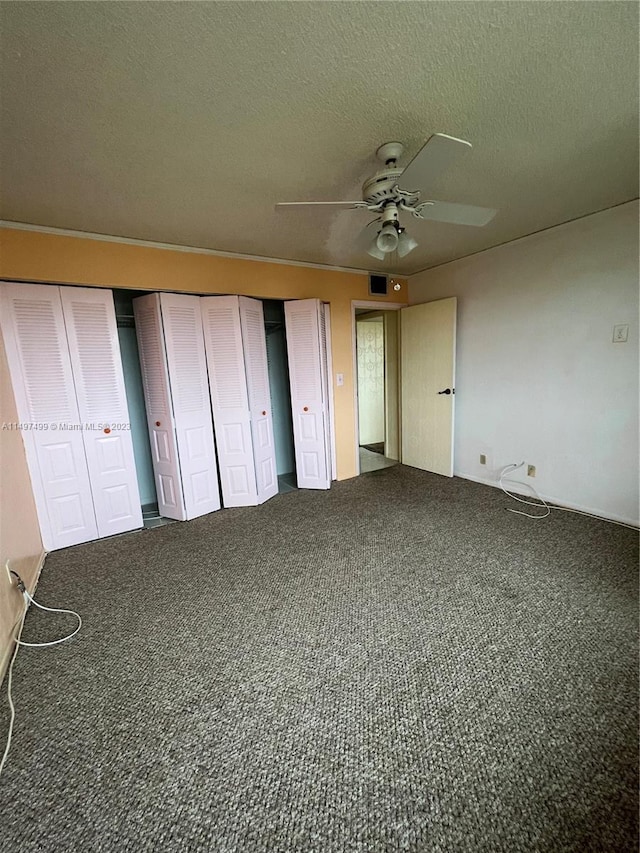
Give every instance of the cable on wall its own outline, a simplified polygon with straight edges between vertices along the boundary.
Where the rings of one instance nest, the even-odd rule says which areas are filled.
[[[518,483],[530,488],[538,502],[527,500],[514,494],[506,489],[503,483],[503,479],[507,473],[512,473],[525,465],[524,461],[520,463],[511,463],[502,469],[499,476],[499,485],[502,491],[509,497],[521,503],[544,510],[544,513],[540,515],[535,515],[525,511],[506,507],[507,511],[537,520],[548,518],[552,511],[560,511],[578,514],[591,518],[631,529],[638,532],[638,527],[627,523],[605,518],[585,511],[548,504],[537,492],[534,487],[524,483]]]
[[[18,627],[14,637],[15,647],[12,654],[8,670],[7,687],[7,693],[10,710],[10,717],[9,728],[6,745],[0,763],[0,776],[3,770],[10,750],[15,719],[15,708],[12,695],[12,686],[13,668],[20,646],[36,648],[41,648],[54,646],[69,640],[79,632],[82,626],[81,616],[75,611],[62,608],[52,608],[40,604],[29,594],[24,583],[18,573],[10,569],[7,562],[6,568],[11,584],[13,585],[12,575],[17,579],[16,585],[21,592],[25,602],[24,612],[17,622]],[[43,611],[70,614],[77,618],[78,624],[74,631],[63,637],[52,641],[40,643],[28,643],[20,640],[28,610],[29,603]]]

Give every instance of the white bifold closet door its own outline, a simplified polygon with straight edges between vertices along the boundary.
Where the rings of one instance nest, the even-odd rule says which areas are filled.
[[[223,499],[225,507],[261,504],[277,493],[278,487],[263,311],[262,303],[258,300],[237,296],[201,297],[203,325]]]
[[[185,294],[153,293],[133,300],[147,417],[160,515],[179,520],[191,519],[220,508],[215,449],[199,297]]]
[[[290,381],[297,482],[299,488],[329,489],[330,485],[331,459],[330,446],[330,428],[328,412],[327,340],[324,307],[318,299],[285,301],[285,319]]]
[[[80,419],[85,427],[82,431],[99,537],[114,535],[143,526],[133,447],[112,291],[96,288],[62,287],[60,289]]]
[[[142,521],[130,431],[116,426],[129,424],[111,292],[78,288],[10,283],[1,286],[1,323],[44,546],[47,552],[143,526]]]

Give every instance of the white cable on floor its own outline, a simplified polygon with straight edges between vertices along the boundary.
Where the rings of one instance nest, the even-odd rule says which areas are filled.
[[[570,512],[625,527],[638,532],[638,527],[627,523],[605,518],[585,511],[553,505],[549,505],[536,491],[534,487],[524,483],[519,484],[524,485],[531,489],[534,495],[540,503],[532,501],[526,500],[510,492],[504,487],[503,482],[504,475],[508,472],[512,472],[524,466],[525,462],[519,463],[512,463],[504,467],[501,471],[499,477],[499,485],[502,491],[509,497],[521,503],[547,510],[543,515],[535,515],[519,510],[506,507],[507,511],[524,516],[528,518],[539,520],[547,518],[550,514],[552,510],[559,511]]]
[[[13,668],[19,647],[19,639],[22,632],[27,611],[26,606],[24,612],[19,622],[20,624],[15,636],[15,647],[11,659],[8,671],[8,680],[7,693],[10,710],[10,716],[9,729],[5,749],[0,764],[0,774],[1,776],[10,749],[15,718],[15,708],[12,697],[12,680]]]
[[[510,512],[534,519],[543,519],[549,516],[551,511],[549,506],[543,499],[538,496],[533,487],[529,486],[541,503],[536,503],[519,497],[506,490],[503,484],[503,478],[507,471],[512,472],[524,466],[525,462],[518,463],[512,463],[506,466],[501,470],[499,478],[499,484],[502,491],[509,497],[521,503],[541,508],[545,507],[546,511],[544,515],[535,515],[522,511],[510,508],[505,508]]]
[[[52,608],[39,604],[27,591],[23,581],[17,573],[9,569],[7,564],[7,571],[18,579],[18,586],[22,593],[26,604],[23,614],[19,620],[19,627],[15,635],[15,646],[8,669],[7,693],[10,710],[10,720],[6,746],[0,764],[0,774],[1,776],[10,749],[15,718],[15,708],[12,696],[12,684],[13,668],[19,647],[23,646],[36,648],[41,647],[50,647],[69,640],[77,634],[82,626],[82,619],[76,611],[60,608]],[[53,641],[41,643],[30,643],[22,642],[20,638],[23,630],[29,603],[33,604],[42,611],[65,613],[76,616],[79,623],[73,632],[63,637]]]
[[[52,608],[39,604],[25,589],[23,594],[31,603],[41,610],[49,612],[65,613],[76,616],[78,624],[73,632],[63,637],[53,641],[38,643],[28,643],[17,640],[18,645],[29,647],[47,647],[57,645],[70,639],[78,633],[82,626],[82,620],[80,616],[76,611],[60,608]]]

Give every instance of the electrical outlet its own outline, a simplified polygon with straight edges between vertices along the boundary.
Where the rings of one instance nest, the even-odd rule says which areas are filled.
[[[527,468],[527,476],[531,477],[535,477],[536,475],[536,467],[533,465],[528,465]]]
[[[480,454],[480,464],[482,465],[486,465],[487,461],[486,455],[484,454]]]

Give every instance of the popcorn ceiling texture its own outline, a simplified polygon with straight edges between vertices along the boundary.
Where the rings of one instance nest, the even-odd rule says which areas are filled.
[[[0,796],[0,850],[48,853],[157,853],[587,853],[634,853],[637,849],[637,532],[560,511],[541,522],[506,513],[507,498],[496,489],[398,466],[335,484],[328,492],[289,492],[255,508],[224,510],[196,520],[77,546],[48,556],[38,590],[39,601],[81,611],[85,625],[75,640],[54,649],[20,649],[15,670],[16,729]],[[67,629],[69,622],[32,611],[26,620],[25,641],[46,640]],[[7,730],[6,702],[0,704],[0,733]]]
[[[50,3],[2,3],[2,217],[9,220],[287,259],[369,268],[386,266],[352,252],[352,239],[371,217],[365,212],[275,212],[279,200],[331,200],[359,198],[361,182],[378,167],[373,152],[382,142],[400,139],[411,157],[433,131],[471,139],[474,151],[427,190],[426,197],[500,208],[497,219],[484,229],[407,220],[421,246],[404,260],[391,260],[392,272],[411,273],[637,197],[638,179],[638,4],[623,2],[479,2]]]

